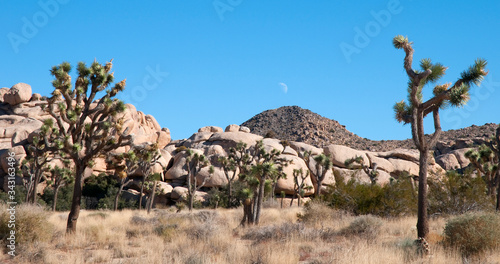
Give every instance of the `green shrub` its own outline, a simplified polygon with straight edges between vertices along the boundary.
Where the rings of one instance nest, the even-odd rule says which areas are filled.
[[[429,215],[454,215],[463,214],[472,211],[486,211],[494,209],[494,200],[486,194],[487,186],[483,179],[479,177],[472,177],[469,171],[464,172],[464,174],[460,174],[455,171],[448,171],[442,179],[435,177],[429,177],[428,181],[429,189]]]
[[[71,207],[72,198],[73,194],[74,184],[69,184],[71,185],[64,186],[59,189],[58,194],[56,209],[56,211],[69,211]],[[47,207],[52,208],[54,200],[54,189],[51,187],[46,187],[43,194],[41,198],[47,205]]]
[[[417,205],[416,192],[414,191],[409,177],[401,177],[400,180],[394,180],[384,186],[361,183],[353,179],[346,182],[339,175],[336,179],[336,186],[331,188],[326,195],[323,196],[323,200],[329,205],[334,208],[344,210],[357,215],[362,215],[369,214],[386,217],[394,217],[407,215],[416,213]]]
[[[371,239],[376,237],[380,232],[383,222],[380,218],[370,215],[363,215],[357,217],[351,224],[340,231],[340,234],[348,236],[355,236],[362,237],[367,239]]]
[[[473,214],[469,213],[469,214],[462,215],[449,220],[446,224],[444,229],[445,245],[456,248],[465,256],[477,255],[486,251],[496,249],[500,244],[500,228],[498,228],[500,221],[500,217],[498,214],[490,213],[477,213]]]

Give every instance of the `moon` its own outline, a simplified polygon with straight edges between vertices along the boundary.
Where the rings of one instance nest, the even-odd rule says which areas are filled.
[[[279,84],[281,87],[282,91],[286,94],[288,91],[288,87],[285,83],[281,82]]]

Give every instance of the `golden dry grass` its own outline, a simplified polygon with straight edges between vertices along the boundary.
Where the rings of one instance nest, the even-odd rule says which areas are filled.
[[[432,254],[423,258],[416,255],[412,242],[416,237],[416,218],[410,217],[395,219],[384,219],[378,236],[374,239],[361,236],[347,236],[339,235],[339,231],[349,226],[355,217],[324,208],[322,213],[329,213],[321,225],[316,218],[299,225],[297,214],[304,210],[296,208],[278,209],[274,208],[264,209],[260,227],[240,228],[239,223],[242,216],[241,209],[198,210],[191,213],[185,212],[177,213],[168,209],[157,210],[148,215],[144,212],[126,210],[118,212],[106,211],[81,211],[77,233],[71,236],[65,235],[67,213],[51,213],[48,220],[54,227],[53,237],[50,241],[43,243],[34,243],[25,249],[29,253],[23,253],[14,260],[3,254],[0,262],[13,263],[192,263],[268,263],[272,264],[289,263],[429,263],[463,263],[460,254],[443,248],[441,244],[445,218],[431,219],[431,232],[429,239]],[[500,253],[492,252],[475,261],[479,263],[500,263]]]

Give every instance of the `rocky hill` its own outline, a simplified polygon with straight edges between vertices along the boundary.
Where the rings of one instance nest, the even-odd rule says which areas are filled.
[[[323,147],[331,144],[344,145],[356,149],[374,151],[387,151],[399,148],[412,149],[416,147],[411,139],[403,140],[386,140],[376,141],[360,137],[349,131],[337,121],[324,117],[309,110],[301,108],[297,106],[285,106],[276,109],[268,110],[258,114],[241,125],[250,128],[251,133],[263,136],[268,136],[284,140],[302,142],[319,147]],[[481,126],[473,126],[461,129],[445,131],[440,137],[440,141],[437,147],[438,154],[449,152],[450,150],[462,148],[472,144],[480,144],[493,136],[498,125],[491,123]]]

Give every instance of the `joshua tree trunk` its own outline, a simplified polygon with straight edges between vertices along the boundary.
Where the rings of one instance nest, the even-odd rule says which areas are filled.
[[[317,184],[314,197],[317,198],[319,198],[320,197],[322,182],[323,181],[321,165],[318,161],[316,164],[316,171],[317,175],[316,179],[316,184]]]
[[[60,185],[58,185],[54,187],[54,193],[53,202],[52,211],[56,211],[57,204],[57,200],[58,194],[60,187]]]
[[[38,185],[39,180],[40,182],[41,174],[41,170],[39,173],[39,170],[36,170],[35,173],[35,178],[33,184],[33,186],[31,192],[30,203],[35,204],[36,202],[37,191]]]
[[[118,191],[115,197],[114,206],[114,210],[115,212],[118,208],[118,206],[119,198],[123,189],[125,183],[125,179],[127,178],[122,178],[120,182],[120,186]]]
[[[232,202],[232,184],[230,180],[228,178],[228,207],[231,208],[233,203]]]
[[[245,224],[246,224],[250,225],[254,223],[253,219],[252,208],[252,199],[248,198],[243,201],[244,211],[244,215],[242,220],[240,224],[241,226],[245,226]]]
[[[71,209],[68,217],[67,224],[67,233],[75,233],[81,207],[82,188],[83,182],[83,178],[85,167],[80,162],[75,164],[76,173]]]
[[[257,205],[255,213],[255,224],[257,225],[259,224],[261,211],[262,206],[264,197],[265,185],[265,177],[263,176],[262,175],[261,180],[259,186],[259,190],[257,202]]]
[[[26,189],[25,202],[28,203],[30,202],[30,197],[32,190],[33,185],[33,181],[31,179],[26,186]]]
[[[144,189],[144,185],[146,176],[143,176],[141,180],[141,187],[139,199],[139,210],[143,209],[142,208],[143,193]]]
[[[147,213],[149,214],[152,208],[154,202],[156,190],[156,185],[157,187],[156,181],[153,182],[154,186],[153,184],[152,195],[151,193],[149,204],[148,202]]]
[[[429,232],[429,226],[427,208],[428,208],[427,191],[427,174],[428,168],[427,163],[429,152],[424,150],[420,155],[419,164],[419,183],[418,190],[419,188],[418,197],[418,214],[417,229],[418,237],[426,238]]]

